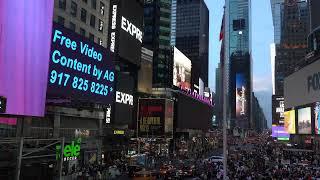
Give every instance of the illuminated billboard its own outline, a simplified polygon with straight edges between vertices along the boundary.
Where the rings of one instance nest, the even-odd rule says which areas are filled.
[[[173,75],[173,85],[181,88],[182,89],[190,89],[191,87],[191,70],[192,66],[191,64],[191,60],[188,58],[181,52],[175,47],[174,48],[174,56]]]
[[[282,126],[272,125],[272,137],[274,137],[281,140],[284,139],[288,139],[290,138],[290,134],[286,131],[284,126]]]
[[[284,122],[284,100],[283,96],[273,95],[272,98],[272,124],[277,125],[279,125],[283,126]]]
[[[292,110],[284,112],[284,123],[285,131],[289,133],[290,134],[294,134],[296,133],[295,120],[295,110]]]
[[[109,104],[113,101],[114,87],[114,82],[115,78],[113,61],[109,52],[103,47],[94,43],[91,41],[59,25],[54,23],[53,26],[52,39],[48,83],[48,97],[55,97],[71,99],[83,100],[96,103]]]
[[[247,81],[245,75],[242,73],[237,73],[236,76],[236,86],[235,95],[236,111],[236,118],[238,119],[242,119],[246,117],[248,109],[247,97],[247,93],[250,91],[247,88]]]
[[[50,39],[51,37],[54,1],[52,0],[41,1],[37,0],[1,0],[0,3],[0,97],[0,101],[2,105],[0,105],[0,113],[15,115],[36,116],[44,116],[47,82],[50,47]]]
[[[311,118],[311,108],[309,107],[305,107],[307,108],[298,109],[298,133],[301,134],[310,134],[312,133]]]
[[[314,116],[315,128],[315,132],[316,134],[320,134],[320,102],[316,102],[314,106]]]

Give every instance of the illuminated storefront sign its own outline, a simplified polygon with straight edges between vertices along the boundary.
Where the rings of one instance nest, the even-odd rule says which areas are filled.
[[[105,117],[106,115],[105,119],[105,122],[106,124],[110,124],[111,122],[111,106],[110,106],[106,108]]]
[[[114,130],[114,135],[124,135],[125,133],[125,131],[123,130]]]
[[[213,106],[214,105],[211,98],[206,97],[197,93],[198,92],[192,92],[192,90],[190,89],[186,89],[180,88],[181,92],[182,92],[190,97],[194,98],[198,100],[211,106]]]
[[[76,140],[71,142],[71,144],[68,144],[64,146],[63,153],[63,159],[64,161],[77,160],[79,158],[80,154],[80,150],[81,138],[79,138]],[[59,160],[61,155],[61,145],[57,145],[56,148],[56,159]]]

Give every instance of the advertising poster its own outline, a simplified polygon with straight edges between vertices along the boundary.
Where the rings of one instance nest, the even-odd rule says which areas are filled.
[[[114,83],[115,79],[114,66],[110,53],[105,48],[90,41],[59,25],[54,23],[53,25],[52,40],[48,81],[48,89],[47,94],[49,98],[54,97],[82,100],[95,103],[108,104],[112,103],[114,99]]]
[[[306,107],[298,110],[298,133],[301,134],[310,134],[312,133],[311,116],[311,109],[310,107]]]
[[[316,134],[320,134],[320,128],[319,130],[320,126],[320,102],[316,102],[314,106],[314,115],[315,121],[314,119],[315,125],[315,132]]]
[[[191,87],[191,60],[189,59],[181,52],[175,47],[174,48],[174,57],[173,76],[173,85],[178,87],[182,89],[190,89]]]
[[[246,117],[247,113],[247,108],[248,110],[247,103],[247,93],[249,92],[247,88],[247,81],[244,74],[242,73],[237,73],[236,76],[236,89],[235,94],[236,92],[236,99],[235,97],[236,103],[236,118],[238,119],[242,119]]]
[[[165,99],[139,99],[139,104],[138,123],[139,137],[156,137],[163,136],[165,131],[164,122],[165,124]]]
[[[284,112],[285,120],[284,118],[284,123],[285,131],[289,133],[290,134],[294,134],[296,133],[295,120],[295,110],[292,110]]]
[[[277,125],[283,126],[284,124],[284,100],[283,96],[273,95],[272,98],[272,124]]]
[[[272,125],[272,137],[274,137],[281,140],[289,140],[290,136],[290,134],[286,131],[284,126],[282,126]]]
[[[41,1],[37,0],[1,0],[0,3],[0,98],[1,106],[0,113],[13,115],[36,116],[44,116],[45,103],[46,97],[48,69],[49,61],[53,15],[54,1],[52,0]]]

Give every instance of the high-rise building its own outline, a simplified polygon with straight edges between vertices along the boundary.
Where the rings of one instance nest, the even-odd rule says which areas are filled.
[[[203,81],[205,87],[208,87],[208,58],[209,36],[209,11],[204,1],[205,0],[172,0],[172,10],[171,43],[173,44],[192,61],[192,88],[198,89],[200,85],[199,78]]]
[[[107,47],[108,34],[108,30],[107,25],[108,27],[109,8],[110,0],[77,0],[79,1],[73,0],[54,0],[54,22],[55,22],[83,36],[88,38],[93,41],[97,44]]]
[[[215,110],[216,120],[216,124],[221,127],[222,125],[222,120],[223,116],[222,115],[223,97],[222,76],[222,72],[221,63],[218,63],[218,67],[216,69],[216,83],[215,81],[216,86],[215,103]]]
[[[304,0],[284,0],[283,2],[279,2],[278,6],[280,7],[280,18],[276,14],[278,13],[274,13],[275,42],[276,42],[275,68],[275,94],[279,95],[283,95],[283,86],[284,78],[294,72],[298,67],[298,65],[305,56],[307,51],[307,38],[309,31],[309,11],[308,2]],[[280,41],[277,43],[277,37],[280,37]],[[279,18],[281,26],[278,27]]]
[[[172,58],[170,42],[170,36],[171,16],[171,0],[149,0],[144,2],[144,30],[143,47],[153,51],[153,87],[158,88],[171,87],[172,83],[172,79],[170,75],[172,74]]]
[[[281,7],[284,0],[271,0],[272,15],[273,19],[274,33],[274,42],[275,44],[279,44],[280,43],[281,31]]]
[[[252,82],[251,38],[251,18],[250,14],[251,8],[251,0],[226,0],[225,11],[224,34],[224,69],[226,72],[226,82],[228,98],[226,102],[229,102],[227,110],[227,115],[228,125],[231,127],[239,127],[244,129],[253,128],[253,124],[251,116]]]

